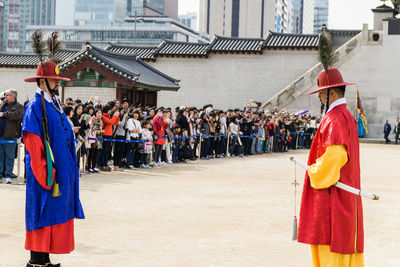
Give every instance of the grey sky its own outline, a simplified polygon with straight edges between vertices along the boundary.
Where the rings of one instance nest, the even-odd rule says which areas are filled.
[[[336,29],[361,29],[363,23],[368,23],[371,29],[374,20],[370,9],[382,4],[379,0],[330,0],[329,21],[329,28]],[[59,25],[73,25],[74,0],[57,0],[57,10],[56,23]],[[183,14],[194,11],[199,12],[199,0],[179,0],[179,14]]]

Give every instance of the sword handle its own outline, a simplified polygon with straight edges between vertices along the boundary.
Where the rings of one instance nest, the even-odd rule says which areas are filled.
[[[346,191],[363,197],[368,198],[372,200],[379,200],[379,196],[368,192],[362,191],[360,190],[347,185],[340,182],[337,182],[334,186]],[[293,156],[291,156],[290,159],[293,162],[306,170],[308,170],[309,166],[305,163],[297,159]]]

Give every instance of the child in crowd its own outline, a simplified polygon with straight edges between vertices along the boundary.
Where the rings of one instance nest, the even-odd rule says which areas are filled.
[[[263,149],[265,142],[265,122],[259,122],[259,125],[257,133],[257,147],[256,152],[257,154],[261,154],[263,153]]]
[[[182,140],[182,144],[181,148],[183,160],[186,164],[187,163],[189,159],[193,159],[194,158],[194,154],[192,149],[191,147],[190,140],[188,132],[188,129],[186,129],[182,131],[182,135],[183,139]]]
[[[257,120],[253,122],[250,138],[251,145],[250,154],[252,155],[256,155],[257,151],[257,146],[259,138],[258,134],[259,128],[261,128],[260,124],[258,120]]]
[[[174,126],[173,131],[175,139],[173,145],[173,153],[172,158],[173,163],[179,163],[181,158],[181,153],[182,139],[180,139],[181,135],[181,126],[177,124]]]
[[[143,127],[142,131],[142,135],[141,139],[144,140],[148,141],[144,143],[144,147],[142,151],[141,152],[141,168],[153,168],[149,165],[150,159],[151,161],[150,156],[153,150],[153,141],[152,132],[150,131],[151,125],[149,121],[145,120],[143,123],[142,127]]]

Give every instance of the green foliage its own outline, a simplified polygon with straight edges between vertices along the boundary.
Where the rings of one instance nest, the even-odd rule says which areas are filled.
[[[396,17],[396,14],[397,16],[400,12],[400,0],[391,0],[394,7],[394,15],[392,16]]]
[[[335,54],[332,39],[331,33],[325,30],[324,30],[320,33],[319,44],[318,42],[319,52],[319,60],[322,64],[326,72],[327,71],[328,71],[331,66],[333,65],[335,58]]]
[[[43,40],[43,36],[44,34],[42,30],[36,30],[32,35],[32,41],[33,39],[32,48],[34,52],[39,58],[40,62],[43,62],[43,60],[47,53],[47,49]]]

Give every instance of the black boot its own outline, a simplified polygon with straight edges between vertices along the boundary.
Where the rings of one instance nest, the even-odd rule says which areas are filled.
[[[45,255],[45,253],[32,251],[30,252],[31,256],[30,260],[27,264],[27,267],[39,267],[46,266]]]
[[[46,267],[49,265],[35,264],[28,262],[26,266],[27,267]]]
[[[47,252],[44,256],[45,261],[46,263],[46,267],[61,267],[61,264],[60,263],[56,264],[52,264],[50,260],[49,255]]]

